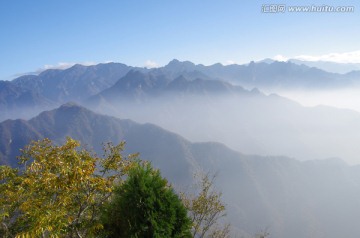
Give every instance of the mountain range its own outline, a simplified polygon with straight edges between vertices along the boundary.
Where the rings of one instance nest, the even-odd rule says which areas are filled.
[[[132,67],[118,63],[108,63],[106,64],[101,64],[90,66],[85,66],[77,64],[65,70],[53,69],[46,70],[37,75],[26,75],[15,79],[10,82],[24,89],[31,90],[42,95],[53,102],[76,101],[81,101],[113,85],[116,81],[127,73]],[[145,70],[139,68],[137,70]]]
[[[349,77],[355,82],[357,71],[345,75],[329,73],[318,69],[284,62],[260,63],[251,63],[247,65],[233,65],[225,66],[217,64],[211,66],[197,65],[187,61],[172,60],[167,66],[155,69],[137,68],[115,63],[87,66],[77,65],[65,70],[46,70],[37,76],[31,75],[21,77],[9,82],[1,82],[0,88],[0,106],[0,121],[11,118],[29,119],[42,111],[57,107],[65,102],[74,101],[95,111],[122,118],[127,118],[143,123],[149,122],[179,134],[192,141],[217,141],[225,144],[233,149],[247,153],[265,155],[284,155],[303,160],[339,157],[350,163],[357,162],[360,150],[356,143],[359,139],[359,114],[353,111],[321,106],[309,108],[274,94],[266,95],[256,88],[250,91],[237,84],[253,81],[265,88],[269,83],[277,87],[285,86],[288,81],[295,89],[296,85],[308,83],[315,86],[318,82],[335,82],[332,87],[343,81],[339,78]]]
[[[91,97],[112,86],[116,83],[131,70],[146,73],[150,72],[154,75],[163,75],[168,79],[172,80],[181,76],[191,80],[198,79],[212,79],[229,82],[246,88],[277,89],[292,89],[299,88],[326,89],[330,88],[355,86],[359,85],[359,81],[360,71],[355,71],[345,74],[330,73],[316,68],[289,62],[280,62],[276,61],[267,63],[263,62],[254,62],[244,65],[225,65],[217,64],[206,66],[200,64],[196,65],[188,61],[181,62],[175,59],[163,67],[153,69],[149,69],[129,66],[119,63],[110,63],[87,66],[77,64],[65,70],[55,69],[49,69],[42,72],[38,75],[25,75],[8,82],[13,86],[40,96],[53,103],[61,104],[70,101],[74,101],[81,102]],[[5,99],[1,98],[0,105],[5,104],[11,104],[14,100],[10,97]],[[0,86],[0,92],[4,91],[4,81]],[[10,111],[4,107],[0,107],[2,109]]]
[[[314,159],[320,159],[337,156],[351,163],[357,162],[360,151],[356,143],[360,138],[360,114],[354,111],[323,106],[311,107],[305,107],[295,102],[274,94],[266,95],[255,89],[249,91],[239,86],[235,86],[225,81],[206,79],[190,79],[180,76],[172,80],[167,74],[157,72],[144,73],[137,71],[131,71],[113,86],[90,98],[84,104],[95,111],[123,118],[128,118],[143,123],[152,123],[179,134],[192,141],[217,141],[225,144],[233,149],[247,153],[265,155],[284,155],[294,157],[301,160]]]
[[[311,61],[296,59],[291,58],[281,62],[285,62],[292,63],[299,65],[305,65],[305,66],[317,68],[327,72],[341,74],[345,74],[349,73],[353,71],[359,71],[360,69],[360,64],[358,63],[340,63],[328,61]],[[258,63],[264,63],[271,64],[277,61],[277,60],[276,60],[268,58],[255,62]]]
[[[210,171],[218,174],[216,184],[222,193],[227,207],[228,218],[234,227],[234,232],[245,236],[254,234],[261,229],[266,229],[271,233],[271,237],[355,237],[360,231],[356,218],[360,211],[360,166],[350,166],[338,159],[302,162],[286,157],[265,157],[253,155],[248,155],[233,151],[222,144],[213,142],[192,143],[178,135],[151,124],[141,124],[128,120],[122,120],[112,117],[95,113],[74,103],[68,103],[50,111],[46,111],[29,120],[6,120],[0,124],[1,145],[0,156],[2,163],[16,165],[15,156],[19,154],[19,149],[31,141],[47,137],[58,143],[63,142],[67,135],[79,140],[87,147],[92,148],[99,154],[102,142],[111,141],[115,143],[126,140],[126,153],[140,152],[140,157],[150,161],[178,188],[184,189],[194,182],[192,173],[199,170]]]
[[[349,73],[353,71],[359,71],[360,69],[360,64],[358,63],[339,63],[324,61],[308,61],[293,59],[291,59],[287,61],[300,65],[304,64],[310,67],[315,67],[329,72],[336,73],[344,74]]]
[[[173,60],[168,65],[164,66],[164,71],[197,71],[210,76],[215,79],[220,79],[249,88],[257,87],[263,89],[295,89],[304,88],[306,89],[313,88],[311,89],[342,87],[350,86],[356,83],[348,74],[339,74],[331,73],[315,68],[304,65],[300,65],[289,62],[281,62],[275,61],[271,63],[257,62],[259,63],[251,62],[245,65],[227,65],[215,64],[210,66],[196,65],[190,62],[181,62],[177,60]]]
[[[0,163],[18,167],[15,159],[20,149],[31,141],[47,137],[58,143],[63,143],[67,135],[81,141],[83,146],[91,148],[97,153],[101,153],[102,143],[126,141],[126,153],[140,152],[141,158],[150,161],[176,186],[183,188],[194,183],[193,173],[200,170],[218,173],[217,184],[222,192],[227,205],[228,217],[237,233],[246,237],[264,229],[268,230],[272,237],[356,237],[360,230],[356,223],[360,208],[360,167],[346,163],[358,164],[360,132],[360,114],[355,111],[324,106],[306,107],[276,94],[264,94],[261,89],[328,89],[358,86],[360,71],[355,71],[345,74],[331,73],[315,68],[288,62],[252,62],[246,65],[225,65],[218,64],[207,66],[173,60],[166,66],[154,69],[133,67],[117,63],[112,63],[89,66],[76,65],[64,70],[47,70],[37,75],[25,75],[11,81],[0,81]]]

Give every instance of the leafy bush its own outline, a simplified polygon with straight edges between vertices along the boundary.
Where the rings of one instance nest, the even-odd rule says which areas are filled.
[[[104,227],[108,237],[132,237],[136,238],[157,237],[190,237],[190,230],[191,224],[187,215],[187,211],[174,191],[168,184],[166,180],[162,178],[159,171],[152,168],[149,163],[139,164],[129,171],[129,176],[125,182],[115,190],[113,200],[106,209],[103,217]]]

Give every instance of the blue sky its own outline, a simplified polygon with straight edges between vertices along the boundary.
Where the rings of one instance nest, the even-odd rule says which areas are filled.
[[[243,63],[264,58],[305,56],[326,57],[332,54],[342,54],[343,59],[353,52],[360,53],[360,4],[355,1],[302,1],[252,0],[242,1],[220,0],[214,1],[183,0],[179,1],[165,0],[40,0],[33,1],[18,0],[1,0],[0,7],[0,79],[9,79],[15,75],[51,67],[64,66],[74,63],[88,64],[112,61],[135,66],[156,65],[166,65],[171,59],[187,60],[207,65],[219,62],[224,63],[234,62]],[[331,6],[354,6],[355,11],[351,13],[291,13],[287,11],[283,13],[265,13],[261,11],[263,4],[281,4],[288,6],[326,5]]]

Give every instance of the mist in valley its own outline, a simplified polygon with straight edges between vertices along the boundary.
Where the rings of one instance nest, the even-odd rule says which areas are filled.
[[[295,90],[275,90],[272,92],[266,89],[266,93],[276,93],[285,97],[291,99],[300,103],[301,105],[309,107],[319,106],[321,105],[334,107],[339,108],[352,110],[360,112],[360,88],[356,87],[350,88],[344,88],[324,90],[300,90],[302,89]]]
[[[360,114],[353,110],[321,105],[320,100],[327,101],[332,104],[337,99],[329,100],[335,92],[305,92],[294,94],[290,91],[283,94],[265,94],[254,89],[254,91],[237,95],[198,96],[192,95],[184,95],[177,97],[170,95],[158,97],[136,102],[129,102],[122,100],[110,103],[104,102],[96,108],[96,111],[118,117],[131,119],[141,123],[152,123],[183,136],[193,142],[216,141],[224,144],[235,150],[248,154],[288,156],[300,160],[339,158],[351,164],[359,164],[360,148],[357,144],[360,138]],[[301,103],[285,98],[280,95],[290,95],[292,99],[297,99]],[[342,99],[349,97],[348,91],[344,91]],[[314,94],[313,98],[308,97],[307,94]],[[329,95],[328,99],[322,96]],[[302,95],[304,100],[300,100]]]
[[[0,123],[1,147],[1,163],[16,164],[15,158],[19,150],[31,140],[49,137],[57,143],[62,143],[68,135],[79,140],[99,153],[102,142],[111,141],[115,143],[126,140],[126,153],[140,152],[140,158],[151,161],[173,184],[186,187],[195,182],[191,174],[199,170],[217,174],[216,186],[223,194],[223,199],[227,206],[228,218],[236,234],[252,238],[254,234],[265,229],[274,237],[352,237],[360,232],[356,224],[356,217],[360,212],[360,168],[359,164],[360,114],[356,109],[357,90],[353,87],[320,89],[301,87],[282,87],[257,82],[261,87],[248,86],[244,88],[240,82],[229,79],[214,78],[197,71],[183,71],[183,66],[200,67],[188,62],[184,63],[174,60],[170,65],[176,66],[172,71],[167,67],[151,70],[140,70],[118,64],[102,65],[83,67],[77,65],[54,76],[57,80],[46,77],[47,73],[33,79],[15,80],[13,84],[6,84],[4,92],[13,96],[3,104],[5,119],[18,118],[27,120],[7,120]],[[90,87],[81,94],[76,93],[88,81],[100,87]],[[106,85],[99,83],[103,81],[103,72],[107,72],[112,77]],[[274,67],[288,67],[293,65],[275,63]],[[22,100],[24,95],[30,95],[29,100]],[[200,66],[204,72],[210,68]],[[347,221],[340,224],[337,219]],[[276,75],[282,73],[275,70]]]
[[[110,1],[97,1],[2,1],[0,24],[2,32],[1,56],[0,85],[0,165],[10,166],[23,171],[18,159],[23,148],[31,142],[48,138],[56,145],[62,145],[69,136],[98,157],[103,157],[103,144],[125,142],[123,156],[138,153],[140,160],[150,162],[179,194],[187,189],[193,193],[197,180],[194,174],[216,175],[214,191],[221,192],[227,215],[219,221],[231,224],[231,237],[244,238],[358,238],[360,234],[359,218],[360,214],[360,60],[359,1],[329,1],[324,5],[317,1],[240,1]],[[0,190],[0,237],[4,219],[12,223],[12,218],[3,216],[3,194]],[[85,220],[78,219],[70,224],[69,229],[77,229]],[[32,225],[21,222],[17,226],[24,232]],[[48,227],[43,235],[53,235]],[[63,215],[55,211],[49,211],[58,217]],[[17,205],[22,202],[13,196]],[[35,193],[25,189],[24,193]],[[29,161],[25,166],[32,168]],[[107,225],[99,223],[99,228]]]
[[[360,137],[360,113],[350,109],[350,104],[344,108],[337,107],[336,98],[331,100],[336,91],[296,91],[298,95],[291,90],[272,93],[254,89],[233,93],[208,94],[205,90],[199,96],[192,93],[169,93],[152,97],[141,97],[136,101],[115,97],[101,100],[93,109],[99,112],[121,118],[127,118],[142,123],[152,123],[182,136],[195,143],[196,147],[203,147],[196,160],[200,168],[218,173],[217,184],[224,196],[228,211],[228,217],[237,232],[251,238],[256,232],[266,229],[274,237],[352,237],[360,231],[354,223],[360,208],[360,195],[359,191],[360,181],[359,158],[360,150],[358,144]],[[204,142],[219,142],[235,151],[230,153],[214,145],[210,151]],[[350,91],[357,93],[349,89],[336,92],[340,99],[351,97]],[[204,150],[208,151],[204,158],[203,154]],[[311,99],[308,94],[314,94]]]

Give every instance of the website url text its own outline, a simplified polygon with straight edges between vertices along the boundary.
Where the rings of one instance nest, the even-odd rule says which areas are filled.
[[[292,13],[352,13],[356,10],[354,6],[338,6],[322,5],[318,5],[296,6],[288,6],[284,4],[263,4],[261,8],[262,13],[283,13],[287,12]]]

